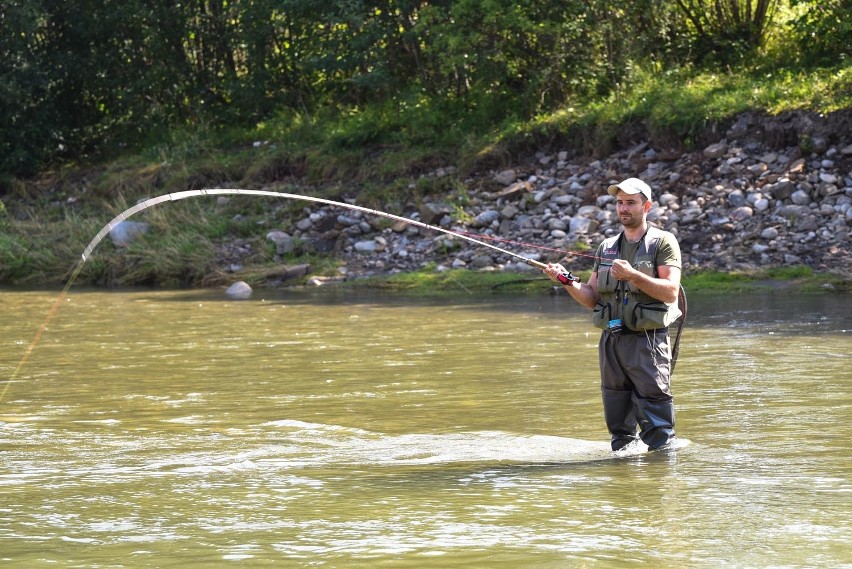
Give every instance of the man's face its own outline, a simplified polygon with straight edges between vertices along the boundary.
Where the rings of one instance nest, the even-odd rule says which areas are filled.
[[[650,207],[650,202],[646,202],[641,194],[628,194],[619,190],[616,196],[616,208],[617,214],[622,225],[626,228],[634,228],[643,226],[645,215]]]

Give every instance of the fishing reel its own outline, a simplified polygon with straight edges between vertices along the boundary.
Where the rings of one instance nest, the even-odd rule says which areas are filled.
[[[563,285],[567,285],[573,282],[580,282],[580,278],[576,277],[569,271],[566,273],[560,273],[556,275],[558,281]]]

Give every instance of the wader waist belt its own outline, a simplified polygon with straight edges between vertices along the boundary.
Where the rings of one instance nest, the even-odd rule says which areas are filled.
[[[643,335],[647,332],[658,333],[656,332],[665,333],[669,332],[667,327],[645,330],[631,330],[625,327],[619,331],[614,333],[624,335]]]

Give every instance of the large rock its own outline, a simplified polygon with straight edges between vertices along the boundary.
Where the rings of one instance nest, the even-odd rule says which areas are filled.
[[[147,234],[150,230],[150,225],[146,222],[139,222],[123,220],[110,229],[109,235],[113,243],[116,247],[125,247],[129,245],[141,236]]]
[[[238,281],[229,286],[225,293],[226,297],[235,300],[243,300],[251,298],[253,291],[250,285],[243,281]]]

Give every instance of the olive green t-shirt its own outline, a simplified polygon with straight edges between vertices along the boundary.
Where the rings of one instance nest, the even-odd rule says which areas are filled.
[[[659,231],[660,237],[657,243],[655,254],[655,267],[664,266],[672,266],[677,268],[681,268],[681,254],[678,241],[672,233],[665,231]],[[633,243],[628,242],[626,238],[622,238],[621,243],[620,258],[624,259],[633,264],[637,252],[639,248],[640,241]],[[592,271],[597,273],[603,254],[603,241],[598,247],[595,262]]]

